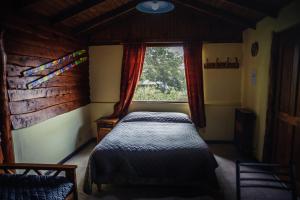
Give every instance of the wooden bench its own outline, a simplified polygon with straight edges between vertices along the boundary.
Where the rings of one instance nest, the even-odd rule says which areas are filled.
[[[72,190],[68,195],[65,200],[77,200],[78,198],[77,188],[76,175],[76,170],[77,166],[73,165],[67,165],[45,164],[30,164],[20,163],[18,164],[0,164],[0,170],[2,173],[0,176],[6,176],[6,174],[13,175],[19,174],[23,176],[31,175],[32,174],[28,172],[35,172],[34,176],[45,176],[45,175],[49,178],[54,177],[54,178],[59,176],[60,178],[63,174],[61,173],[64,172],[64,177],[73,184],[73,186]]]
[[[284,165],[268,163],[256,163],[242,162],[238,160],[236,162],[236,194],[237,200],[241,200],[241,189],[253,188],[258,189],[258,188],[271,189],[283,191],[286,191],[291,194],[290,197],[291,200],[297,200],[296,184],[295,179],[295,167],[292,162],[288,165],[284,166]],[[260,174],[265,176],[249,176],[249,174]]]

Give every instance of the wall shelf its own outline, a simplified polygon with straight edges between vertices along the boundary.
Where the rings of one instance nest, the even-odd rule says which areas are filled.
[[[239,68],[239,62],[237,57],[234,58],[235,62],[230,62],[230,58],[228,57],[227,56],[227,61],[225,62],[219,62],[219,58],[216,59],[216,62],[209,62],[207,58],[206,61],[205,65],[204,63],[204,68],[207,69],[220,69],[235,68]]]

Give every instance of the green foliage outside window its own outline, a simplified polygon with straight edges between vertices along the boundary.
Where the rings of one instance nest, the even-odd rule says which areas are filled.
[[[141,76],[140,81],[135,92],[134,99],[136,101],[187,101],[185,74],[184,70],[183,57],[183,51],[181,47],[148,47],[146,52],[142,75]]]

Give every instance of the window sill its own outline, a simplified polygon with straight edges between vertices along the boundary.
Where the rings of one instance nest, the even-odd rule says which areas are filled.
[[[189,102],[185,101],[134,101],[133,99],[132,103],[138,103],[153,104],[186,104]]]

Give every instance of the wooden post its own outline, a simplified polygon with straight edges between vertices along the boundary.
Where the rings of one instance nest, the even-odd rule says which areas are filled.
[[[1,138],[0,141],[0,164],[3,163],[3,158],[4,160],[3,155],[1,144]],[[1,137],[1,130],[0,132],[0,139]],[[0,172],[1,174],[1,170]]]
[[[1,120],[0,124],[1,130],[1,145],[3,153],[4,161],[4,162],[9,163],[14,163],[14,152],[13,147],[12,132],[11,127],[10,114],[8,102],[7,81],[7,73],[6,64],[7,60],[4,48],[4,31],[5,30],[1,29],[0,38],[0,100]]]
[[[76,200],[78,200],[78,196],[77,183],[76,172],[76,168],[74,168],[66,170],[66,177],[71,181],[74,183],[74,195],[73,199]]]

